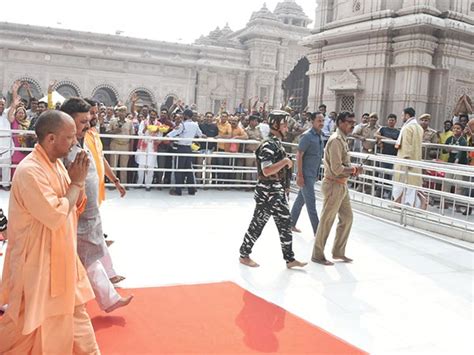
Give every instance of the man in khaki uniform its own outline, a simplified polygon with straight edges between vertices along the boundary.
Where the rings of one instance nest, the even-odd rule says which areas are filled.
[[[378,119],[378,115],[375,113],[371,113],[369,116],[369,120],[367,124],[363,125],[358,125],[358,128],[353,130],[355,131],[352,134],[353,137],[360,140],[362,143],[362,153],[374,153],[375,141],[374,142],[375,137],[375,133],[381,128],[377,123]]]
[[[381,127],[377,124],[378,120],[378,116],[377,113],[371,113],[368,119],[368,123],[364,125],[358,125],[353,131],[352,136],[360,141],[362,146],[362,153],[369,154],[375,154],[375,135]],[[358,192],[362,192],[363,189],[366,194],[372,194],[372,179],[364,179],[364,185],[360,185],[356,188]],[[364,173],[371,176],[373,175],[373,171],[368,170]],[[367,163],[372,166],[375,164],[372,160]]]
[[[419,123],[423,129],[423,138],[422,142],[425,143],[439,144],[440,140],[440,137],[438,132],[430,127],[429,127],[431,120],[431,115],[426,113],[419,117]],[[437,148],[432,148],[428,149],[423,147],[422,154],[423,159],[429,160],[436,158],[441,154],[437,154]]]
[[[107,133],[121,135],[133,135],[134,131],[132,122],[126,118],[127,112],[127,106],[121,106],[118,110],[118,118],[113,118],[110,122]],[[132,151],[132,143],[130,138],[112,138],[110,144],[110,149],[113,151],[121,151],[128,152]],[[119,162],[121,168],[127,168],[130,156],[125,154],[113,154],[111,157],[111,166],[113,169],[117,168]],[[127,171],[125,170],[120,171],[120,181],[123,183],[127,183]]]
[[[345,262],[350,262],[353,260],[345,256],[345,249],[352,224],[353,217],[348,190],[347,181],[350,176],[357,176],[363,171],[361,166],[351,166],[347,136],[352,132],[355,122],[355,117],[353,113],[345,112],[341,112],[338,116],[336,122],[337,127],[336,132],[331,135],[325,148],[324,157],[324,178],[322,184],[322,192],[324,196],[324,201],[322,210],[322,214],[316,235],[316,239],[313,250],[312,261],[324,265],[333,265],[333,263],[327,260],[324,254],[325,245],[335,219],[336,215],[340,216],[336,232],[336,236],[332,252],[333,258],[341,260]]]

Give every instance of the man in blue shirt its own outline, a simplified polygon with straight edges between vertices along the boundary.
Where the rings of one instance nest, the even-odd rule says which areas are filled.
[[[316,202],[314,186],[319,176],[320,165],[323,157],[324,146],[322,134],[322,130],[324,122],[324,115],[320,112],[316,112],[309,115],[312,122],[312,128],[307,131],[301,136],[296,157],[297,159],[297,184],[300,188],[299,192],[291,211],[292,230],[296,232],[302,232],[295,227],[303,207],[306,203],[306,207],[312,226],[314,235],[318,229],[319,220],[316,208]]]

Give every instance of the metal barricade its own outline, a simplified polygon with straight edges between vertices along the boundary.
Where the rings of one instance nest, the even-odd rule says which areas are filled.
[[[380,154],[375,150],[372,154],[353,152],[351,158],[355,164],[367,159],[364,171],[357,179],[353,178],[349,180],[350,193],[354,204],[369,211],[374,214],[381,213],[382,217],[392,219],[404,225],[419,225],[419,221],[428,222],[439,232],[440,226],[447,227],[447,234],[458,233],[461,239],[474,240],[474,218],[472,214],[474,207],[474,167],[429,161],[416,161],[401,159],[392,156]],[[110,163],[112,155],[116,155],[115,162],[122,156],[128,157],[126,166],[111,166],[117,175],[126,173],[128,181],[122,181],[126,187],[141,188],[210,188],[251,189],[255,185],[256,177],[255,153],[246,152],[246,144],[256,145],[258,141],[229,139],[197,138],[192,140],[201,147],[189,153],[177,153],[172,147],[184,140],[177,138],[146,136],[126,136],[105,134],[101,135],[101,139],[128,139],[132,142],[139,140],[164,144],[169,148],[147,151],[135,151],[105,150],[104,154]],[[413,188],[425,199],[425,203],[419,206],[408,206],[392,201],[391,193],[394,186],[405,188]],[[413,186],[394,181],[393,177],[397,172],[412,176],[421,176],[423,182],[422,186]],[[238,152],[216,151],[208,148],[219,143],[224,144],[240,144]],[[177,184],[176,173],[191,173],[194,178],[194,184]],[[154,176],[155,180],[148,184],[135,182],[140,171]],[[28,152],[33,148],[11,147],[0,147],[0,152],[14,152],[19,151]],[[146,161],[167,162],[162,164],[136,164],[135,159],[138,153],[144,156]],[[187,169],[179,169],[180,159],[192,158],[192,166]],[[296,144],[284,143],[289,154],[293,159],[297,149]],[[26,135],[34,132],[20,131],[0,130],[0,135],[11,134]],[[16,164],[4,159],[0,163],[2,170],[15,168]],[[292,190],[297,193],[296,178],[296,162],[295,159]],[[428,149],[441,149],[447,147],[442,145],[423,144]],[[473,147],[459,147],[469,152],[474,152]],[[315,189],[319,192],[320,184],[316,183]],[[324,168],[322,163],[321,172],[322,177]],[[406,168],[420,170],[417,172]]]

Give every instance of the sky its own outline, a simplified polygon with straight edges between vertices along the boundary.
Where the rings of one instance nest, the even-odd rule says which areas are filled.
[[[191,43],[202,34],[206,35],[218,26],[222,28],[228,23],[233,31],[244,28],[253,11],[260,10],[265,0],[154,0],[82,0],[77,2],[60,0],[22,0],[20,8],[15,1],[2,1],[2,8],[0,14],[0,21],[102,33],[114,34],[118,31],[122,31],[121,36],[134,37],[183,43]],[[308,17],[314,21],[316,0],[295,0],[303,9]],[[266,0],[267,7],[273,12],[277,3],[284,0]]]

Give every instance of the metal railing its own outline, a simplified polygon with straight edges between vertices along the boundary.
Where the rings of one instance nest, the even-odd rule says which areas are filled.
[[[363,174],[356,178],[349,178],[350,194],[355,203],[391,213],[400,223],[405,225],[412,219],[448,227],[452,231],[467,233],[469,239],[474,232],[474,217],[470,214],[474,208],[474,167],[470,166],[430,161],[413,161],[380,154],[376,150],[372,154],[352,152],[351,158],[355,164],[367,159]],[[200,145],[199,149],[186,153],[177,153],[172,146],[186,139],[149,136],[128,136],[104,134],[100,136],[107,147],[107,140],[128,139],[132,142],[139,140],[152,144],[160,142],[158,149],[148,148],[144,151],[105,150],[104,154],[109,162],[120,162],[120,157],[128,156],[126,166],[111,164],[112,169],[126,178],[123,182],[126,187],[145,188],[239,188],[252,189],[256,181],[256,163],[254,153],[249,151],[261,142],[249,140],[201,138],[196,138],[192,141]],[[403,188],[415,188],[426,203],[419,207],[408,206],[392,201],[391,196],[393,186],[399,186]],[[422,177],[423,186],[415,186],[394,181],[393,177],[395,173]],[[191,173],[194,178],[194,183],[177,184],[176,173]],[[239,144],[239,150],[235,152],[215,150],[218,144]],[[33,148],[10,147],[0,147],[0,152],[28,152]],[[33,132],[0,130],[0,136],[34,134]],[[152,174],[151,183],[136,183],[139,173]],[[191,168],[180,168],[180,159],[192,158]],[[14,169],[17,165],[4,160],[0,164],[0,168]],[[445,145],[423,144],[426,149],[447,149]],[[284,143],[288,151],[296,152],[297,144]],[[135,158],[139,153],[145,164],[136,164]],[[456,147],[457,150],[474,151],[473,147]],[[292,190],[297,193],[298,188],[293,180]],[[319,192],[320,182],[314,188]],[[322,163],[321,172],[322,177],[324,168]],[[294,180],[296,175],[296,163],[295,167]]]

